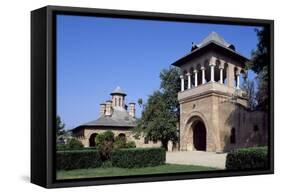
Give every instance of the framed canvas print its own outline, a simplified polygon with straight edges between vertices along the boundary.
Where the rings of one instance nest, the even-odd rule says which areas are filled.
[[[274,24],[272,20],[250,19],[128,11],[51,6],[47,6],[31,12],[31,182],[48,188],[76,186],[203,178],[249,175],[270,174],[274,172],[273,163],[273,84]]]

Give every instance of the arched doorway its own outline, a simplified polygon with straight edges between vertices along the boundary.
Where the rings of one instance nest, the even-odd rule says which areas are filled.
[[[118,135],[120,139],[126,142],[126,135],[123,133],[121,133]]]
[[[97,135],[97,133],[93,133],[90,137],[89,142],[89,146],[91,147],[95,147],[96,146],[96,142],[95,139]]]
[[[199,121],[195,121],[192,126],[193,134],[193,145],[195,149],[195,150],[202,151],[206,151],[206,129],[204,123],[202,121],[198,120]]]

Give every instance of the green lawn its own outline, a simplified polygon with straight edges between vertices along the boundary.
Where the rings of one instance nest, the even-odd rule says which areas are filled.
[[[204,171],[217,170],[219,169],[208,167],[189,165],[167,164],[163,165],[153,167],[137,168],[128,169],[126,168],[119,168],[113,167],[103,168],[81,169],[72,170],[66,171],[58,171],[57,174],[57,179],[67,179],[82,178],[103,177],[119,176],[136,175],[153,174],[170,173],[185,172]]]

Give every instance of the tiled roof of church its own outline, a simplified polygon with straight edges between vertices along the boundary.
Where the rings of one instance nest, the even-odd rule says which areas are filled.
[[[87,123],[80,125],[83,126],[95,126],[114,127],[135,127],[136,125],[136,119],[131,116],[124,108],[120,107],[113,107],[113,111],[111,116],[102,116],[97,119],[98,120],[91,121]]]

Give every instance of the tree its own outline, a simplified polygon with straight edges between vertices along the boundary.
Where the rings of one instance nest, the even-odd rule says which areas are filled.
[[[269,95],[268,84],[269,78],[268,74],[269,56],[270,33],[268,28],[263,28],[261,29],[257,29],[255,30],[257,34],[258,40],[257,48],[253,51],[252,50],[252,55],[251,60],[247,66],[257,74],[257,78],[258,84],[256,97],[257,103],[257,108],[264,110],[268,110],[269,100]]]
[[[169,69],[165,69],[160,73],[160,77],[161,81],[160,87],[163,92],[164,97],[169,109],[169,110],[178,120],[179,122],[179,105],[177,97],[179,91],[181,90],[180,85],[180,69],[176,67],[170,67]]]
[[[112,131],[106,131],[102,133],[101,133],[96,136],[95,140],[97,143],[97,147],[100,153],[101,157],[103,161],[107,160],[111,158],[112,150],[113,150],[114,134]]]
[[[249,64],[248,64],[251,69],[258,74],[261,72],[268,73],[267,70],[267,69],[269,62],[269,42],[270,44],[269,37],[270,37],[269,30],[268,28],[264,28],[260,29],[255,29],[258,39],[257,48],[253,51],[252,52],[251,60]]]
[[[64,129],[65,125],[61,120],[60,116],[57,116],[56,119],[56,135],[58,136],[64,134]]]
[[[245,80],[242,86],[242,90],[246,91],[246,92],[248,99],[248,103],[249,107],[251,110],[255,109],[255,108],[257,104],[256,97],[255,86],[255,82],[252,80],[247,80],[249,79]]]
[[[127,142],[126,138],[118,136],[116,136],[114,141],[113,146],[114,149],[127,148],[135,148],[136,146],[135,142],[133,141],[129,141]]]
[[[137,130],[142,131],[140,132],[144,133],[145,137],[151,140],[160,140],[161,142],[163,147],[167,150],[168,141],[170,140],[175,141],[177,140],[177,129],[176,127],[177,119],[174,114],[170,111],[170,107],[166,100],[167,100],[165,96],[162,92],[159,91],[155,91],[148,99],[146,105],[143,110],[141,119],[138,121]]]
[[[142,107],[143,105],[143,99],[141,98],[139,98],[137,102],[138,102],[139,107]]]
[[[167,149],[167,145],[169,140],[174,142],[178,140],[177,131],[177,124],[179,121],[179,104],[177,99],[177,95],[180,90],[180,70],[175,67],[170,67],[169,69],[165,69],[161,71],[160,76],[161,82],[160,89],[154,92],[148,99],[147,103],[143,103],[143,101],[139,99],[139,103],[143,109],[141,118],[137,120],[136,134],[135,137],[139,137],[140,133],[144,135],[146,139],[153,140],[160,140],[164,148]]]

